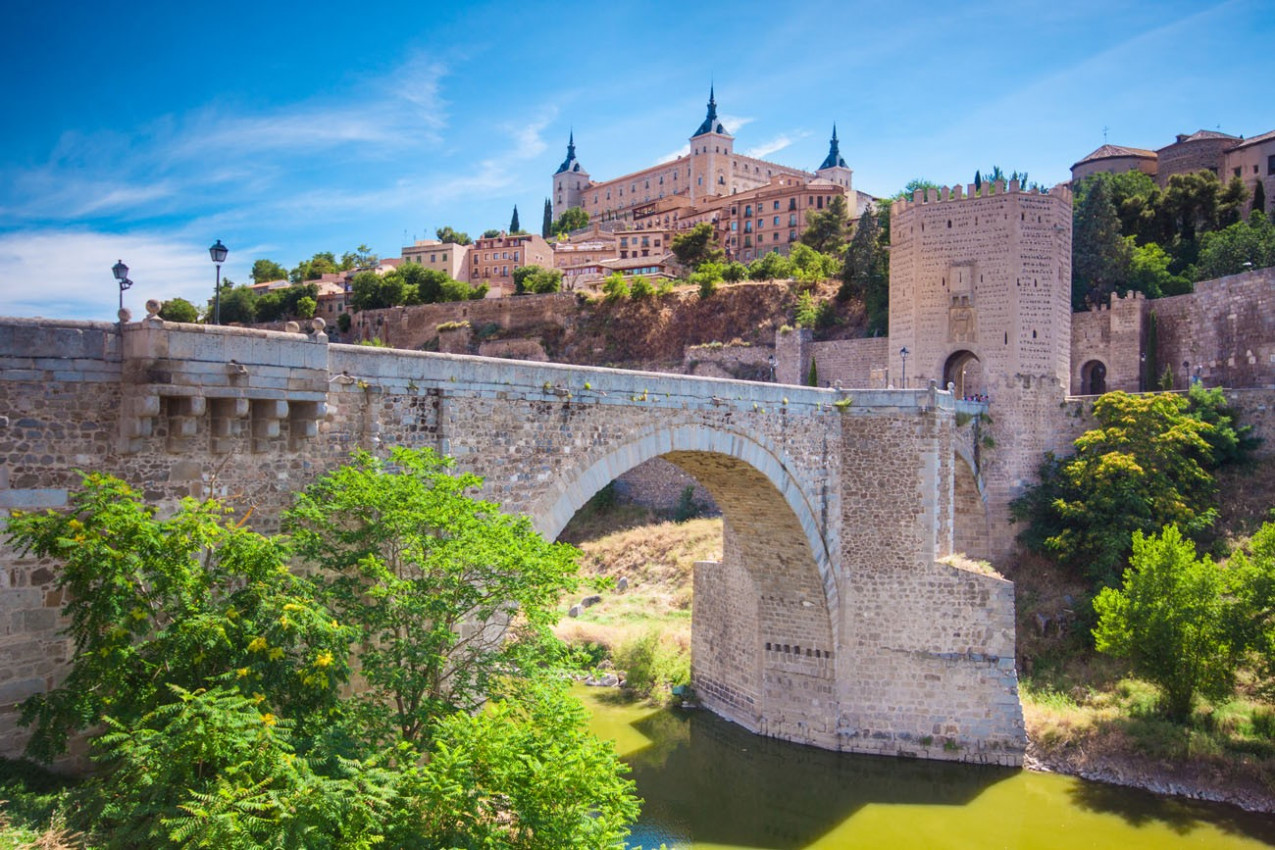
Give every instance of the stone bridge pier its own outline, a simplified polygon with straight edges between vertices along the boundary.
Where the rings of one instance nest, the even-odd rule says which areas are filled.
[[[695,566],[692,683],[706,707],[761,734],[837,750],[1019,765],[1026,742],[1016,684],[1012,584],[940,562],[986,513],[968,458],[969,434],[950,395],[937,390],[833,390],[333,345],[322,336],[172,324],[153,319],[126,326],[3,319],[0,327],[0,508],[61,506],[78,479],[74,469],[98,469],[122,476],[163,507],[186,495],[216,495],[254,508],[253,523],[269,532],[290,495],[359,447],[375,451],[392,444],[434,447],[485,479],[485,496],[529,517],[544,535],[555,538],[579,508],[604,485],[646,460],[662,456],[691,474],[709,490],[724,514],[723,558]],[[0,751],[15,754],[24,736],[14,725],[14,707],[26,695],[56,685],[67,646],[58,636],[52,567],[0,549]]]

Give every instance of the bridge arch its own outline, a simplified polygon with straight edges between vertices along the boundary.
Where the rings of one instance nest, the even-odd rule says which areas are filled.
[[[650,432],[612,450],[576,474],[563,474],[563,483],[536,503],[530,511],[534,527],[548,539],[555,539],[579,509],[605,485],[643,462],[662,456],[693,476],[708,489],[728,522],[741,520],[741,514],[752,509],[772,510],[766,518],[794,533],[800,532],[804,553],[817,572],[824,604],[830,610],[837,610],[838,590],[831,552],[836,551],[836,541],[830,540],[819,519],[825,513],[816,500],[828,500],[827,512],[832,515],[838,496],[831,487],[827,493],[807,494],[777,451],[752,436],[709,426],[685,425]],[[784,517],[779,507],[786,506],[791,517]]]
[[[756,732],[810,743],[835,741],[836,712],[828,710],[836,692],[840,610],[835,565],[830,553],[837,550],[822,528],[821,515],[839,510],[838,488],[808,483],[809,493],[779,453],[755,437],[710,426],[681,425],[649,432],[607,452],[576,474],[563,473],[558,491],[544,496],[532,520],[545,536],[556,536],[580,507],[608,482],[646,460],[661,456],[687,472],[709,491],[723,515],[722,561],[695,564],[692,624],[692,683],[707,708]]]

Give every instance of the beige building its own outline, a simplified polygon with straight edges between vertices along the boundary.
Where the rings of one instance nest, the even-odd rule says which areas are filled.
[[[445,273],[455,280],[468,280],[469,267],[466,262],[470,246],[441,242],[437,240],[422,240],[402,249],[402,261],[416,263]]]
[[[582,207],[593,222],[618,222],[631,227],[660,226],[678,231],[702,220],[711,220],[713,209],[720,209],[722,201],[738,194],[770,185],[778,177],[801,185],[818,180],[840,186],[847,195],[853,191],[853,173],[840,154],[835,125],[828,156],[818,170],[813,173],[734,152],[734,139],[718,118],[714,93],[711,89],[705,118],[690,139],[690,152],[675,159],[607,181],[594,182],[576,157],[573,132],[570,138],[566,157],[553,177],[554,216],[560,216],[567,208]]]
[[[798,181],[788,177],[776,177],[769,184],[732,197],[722,206],[717,216],[717,227],[721,244],[729,259],[748,263],[769,252],[776,252],[787,255],[794,243],[798,242],[805,228],[808,214],[826,209],[834,197],[847,195],[848,187],[824,180]],[[847,203],[851,216],[855,215],[854,204],[849,199]]]
[[[1157,170],[1157,156],[1156,151],[1106,144],[1073,165],[1071,169],[1073,183],[1077,183],[1097,173],[1110,173],[1114,174],[1139,170],[1154,178]]]
[[[498,236],[478,239],[469,250],[468,279],[471,284],[487,283],[489,287],[487,297],[492,298],[514,294],[513,271],[521,266],[535,265],[547,268],[554,268],[554,254],[548,243],[540,235],[527,233],[513,235],[503,233]]]
[[[1111,145],[1104,145],[1073,165],[1071,169],[1073,184],[1100,172],[1117,173],[1139,169],[1153,177],[1161,187],[1166,186],[1171,175],[1210,170],[1224,182],[1238,176],[1251,194],[1260,181],[1268,199],[1267,210],[1271,209],[1270,199],[1275,188],[1275,130],[1247,139],[1216,131],[1200,130],[1191,134],[1179,134],[1173,143],[1155,151]]]

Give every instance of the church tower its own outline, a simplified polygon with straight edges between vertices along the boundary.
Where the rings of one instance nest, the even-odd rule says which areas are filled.
[[[583,206],[584,191],[590,184],[590,176],[582,167],[576,157],[573,129],[569,137],[566,157],[555,173],[553,180],[553,215],[555,219],[559,217],[569,208]]]
[[[706,117],[690,140],[690,198],[693,203],[708,197],[726,195],[731,193],[729,161],[733,151],[734,137],[728,134],[718,118],[714,91],[711,85]]]
[[[852,184],[852,171],[840,153],[836,127],[834,122],[830,144],[829,153],[815,173],[818,177],[845,188],[851,216],[856,217],[858,213],[855,203]]]

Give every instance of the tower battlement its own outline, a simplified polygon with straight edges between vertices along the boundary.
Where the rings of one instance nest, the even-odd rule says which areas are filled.
[[[1061,184],[1057,185],[1050,189],[1043,191],[1038,187],[1025,190],[1017,180],[1001,181],[985,183],[977,187],[973,184],[914,189],[912,198],[895,201],[891,207],[891,214],[896,215],[918,206],[1001,197],[1008,194],[1017,195],[1044,195],[1063,198],[1070,204],[1072,199],[1071,187]]]

